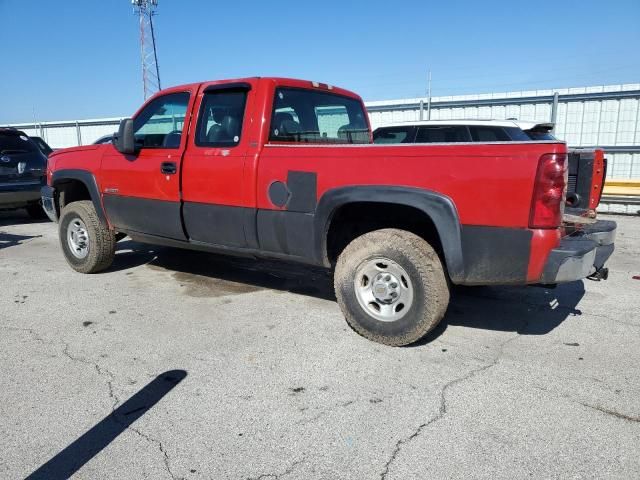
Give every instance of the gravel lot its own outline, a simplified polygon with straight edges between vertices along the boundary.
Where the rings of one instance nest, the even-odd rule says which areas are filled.
[[[285,264],[221,258],[201,253],[151,247],[122,240],[114,266],[106,273],[85,276],[71,271],[61,254],[54,223],[33,223],[19,213],[0,213],[0,478],[61,478],[108,479],[167,478],[260,479],[587,478],[640,478],[640,281],[631,278],[640,274],[640,217],[611,217],[619,222],[618,237],[608,282],[575,282],[550,291],[540,288],[474,288],[456,290],[446,319],[424,343],[408,348],[389,348],[364,340],[348,328],[334,300],[328,273]]]

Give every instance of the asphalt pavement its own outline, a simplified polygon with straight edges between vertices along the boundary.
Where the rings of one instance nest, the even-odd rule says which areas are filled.
[[[610,216],[620,224],[608,282],[573,282],[552,290],[532,287],[456,288],[445,321],[421,344],[403,348],[386,347],[361,338],[346,325],[334,297],[328,272],[279,262],[236,259],[120,241],[114,266],[105,273],[84,276],[69,269],[61,253],[55,223],[30,221],[24,214],[0,212],[0,478],[85,479],[253,479],[640,478],[640,280],[632,278],[640,273],[640,217]]]

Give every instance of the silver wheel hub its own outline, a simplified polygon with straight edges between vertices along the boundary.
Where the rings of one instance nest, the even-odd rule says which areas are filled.
[[[378,257],[364,262],[357,268],[354,286],[357,300],[366,313],[380,321],[390,322],[398,320],[406,315],[413,303],[413,287],[409,276],[404,268],[392,260],[382,257]]]
[[[85,258],[88,254],[89,250],[89,236],[85,223],[79,218],[75,218],[68,224],[67,231],[67,240],[70,251],[76,258],[81,259]]]

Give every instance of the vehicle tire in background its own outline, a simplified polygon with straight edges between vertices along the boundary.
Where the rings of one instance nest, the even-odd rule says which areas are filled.
[[[48,218],[40,203],[33,203],[26,206],[25,208],[28,214],[32,219],[37,220]]]
[[[104,270],[112,264],[115,254],[115,233],[102,223],[98,217],[92,202],[85,200],[69,203],[62,211],[59,223],[59,235],[61,244],[66,260],[73,269],[82,273],[94,273]]]
[[[418,341],[436,326],[444,316],[449,302],[449,289],[443,266],[437,253],[424,239],[410,232],[396,229],[383,229],[367,233],[353,240],[340,254],[335,268],[334,281],[336,297],[349,325],[358,333],[368,339],[391,346],[402,346]]]

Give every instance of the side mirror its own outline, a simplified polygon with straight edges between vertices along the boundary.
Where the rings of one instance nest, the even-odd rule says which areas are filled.
[[[113,142],[115,147],[120,153],[132,155],[137,153],[133,128],[133,120],[129,118],[127,119],[123,119],[120,123],[118,133],[116,134]]]

